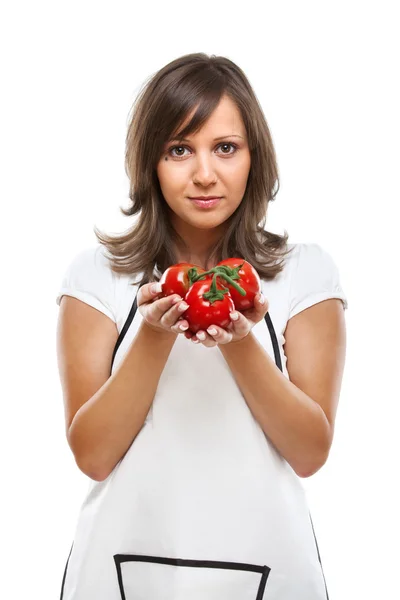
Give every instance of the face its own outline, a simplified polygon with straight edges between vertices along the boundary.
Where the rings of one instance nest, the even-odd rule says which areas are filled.
[[[225,221],[230,217],[241,203],[246,188],[250,167],[250,155],[245,127],[239,111],[230,98],[224,96],[208,120],[196,134],[188,137],[187,141],[171,140],[165,144],[162,155],[157,166],[157,173],[162,193],[170,209],[171,220],[175,228],[189,246],[197,244],[200,254],[205,244],[210,245],[223,230]],[[214,207],[206,208],[198,207],[190,198],[200,196],[217,196],[222,198]]]

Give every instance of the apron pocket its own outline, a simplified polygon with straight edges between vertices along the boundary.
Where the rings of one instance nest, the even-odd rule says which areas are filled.
[[[264,593],[268,577],[271,570],[267,565],[255,565],[246,563],[205,560],[193,560],[130,554],[117,554],[113,556],[116,568],[121,600],[219,600],[223,599],[236,600],[266,600]]]

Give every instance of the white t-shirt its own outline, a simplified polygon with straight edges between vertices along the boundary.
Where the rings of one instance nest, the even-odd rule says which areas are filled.
[[[252,414],[218,346],[207,348],[178,335],[159,381],[154,399],[143,426],[123,458],[103,482],[91,481],[81,508],[62,584],[62,600],[151,600],[326,600],[328,596],[306,496],[301,480],[269,440]],[[284,270],[272,281],[262,280],[263,292],[267,299],[283,373],[287,378],[284,331],[290,318],[314,304],[329,298],[340,298],[347,309],[347,300],[340,284],[338,270],[331,256],[316,243],[298,243],[287,259]],[[73,296],[101,311],[115,322],[120,335],[131,309],[138,287],[129,285],[135,280],[132,276],[112,273],[103,246],[98,245],[79,252],[67,268],[56,300],[59,305],[62,295]],[[113,373],[132,342],[142,319],[138,309],[117,350],[112,368]],[[252,332],[275,362],[273,337],[264,320],[253,327]]]

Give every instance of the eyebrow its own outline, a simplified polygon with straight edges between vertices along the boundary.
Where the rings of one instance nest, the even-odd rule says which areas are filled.
[[[229,137],[238,137],[242,139],[245,139],[241,136],[236,134],[227,134],[229,135],[221,136],[216,138],[215,137],[213,141],[216,141],[228,138]],[[189,142],[191,141],[185,138],[181,138],[175,137],[177,138],[171,138],[169,141],[169,142],[174,141],[180,141]]]

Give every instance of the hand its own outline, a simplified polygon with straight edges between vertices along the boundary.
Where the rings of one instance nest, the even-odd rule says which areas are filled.
[[[152,287],[155,283],[149,283],[141,286],[137,294],[137,303],[138,309],[148,327],[158,332],[181,333],[185,331],[179,327],[184,325],[184,329],[188,329],[188,325],[187,321],[180,319],[181,313],[189,307],[185,303],[183,309],[179,309],[183,300],[178,294],[172,294],[158,299],[159,292],[153,292]]]
[[[185,337],[192,340],[193,344],[201,341],[205,347],[212,347],[218,344],[224,344],[237,343],[247,336],[256,323],[263,320],[269,308],[269,304],[267,300],[263,304],[259,301],[263,294],[256,294],[254,307],[243,312],[235,311],[238,316],[236,321],[232,319],[232,314],[235,313],[230,313],[232,320],[227,329],[214,325],[210,326],[207,331],[200,330],[194,335],[189,332],[185,332]],[[210,329],[214,329],[217,333],[213,334],[209,333]],[[204,340],[199,339],[199,334],[205,336]]]

